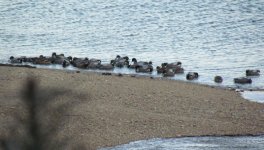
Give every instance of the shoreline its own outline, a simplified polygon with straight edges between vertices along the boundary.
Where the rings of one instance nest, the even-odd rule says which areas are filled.
[[[66,118],[69,120],[69,126],[61,131],[68,131],[60,136],[64,136],[67,133],[74,133],[73,142],[83,142],[90,149],[94,149],[113,146],[139,140],[155,138],[171,138],[197,136],[234,136],[253,135],[264,134],[264,104],[258,103],[243,99],[239,93],[225,88],[213,87],[202,84],[175,80],[165,79],[152,79],[148,77],[132,77],[129,75],[120,76],[112,74],[111,76],[98,74],[93,72],[86,72],[76,73],[76,71],[47,69],[39,68],[35,69],[19,67],[4,67],[0,66],[0,82],[2,86],[0,89],[0,101],[1,113],[4,117],[0,119],[1,128],[0,133],[5,133],[5,121],[13,110],[9,107],[19,108],[19,98],[16,92],[12,93],[12,91],[19,91],[23,88],[23,84],[29,75],[34,75],[39,81],[40,87],[52,89],[54,88],[63,89],[67,89],[70,91],[55,98],[61,101],[68,101],[76,105]]]
[[[235,87],[235,85],[232,86],[228,85],[220,85],[222,84],[211,85],[207,83],[199,82],[194,82],[197,80],[192,81],[177,79],[173,79],[169,77],[165,77],[153,76],[152,75],[147,73],[145,74],[140,73],[142,74],[132,73],[134,74],[126,73],[116,73],[112,71],[106,70],[95,70],[89,69],[91,70],[85,69],[81,69],[77,68],[73,69],[61,68],[49,68],[44,65],[41,67],[36,67],[39,65],[31,65],[25,64],[27,65],[16,64],[12,64],[8,63],[4,64],[5,63],[0,63],[0,68],[1,66],[8,67],[20,67],[31,68],[40,69],[57,70],[61,70],[65,71],[74,72],[80,71],[82,73],[89,73],[101,75],[107,75],[103,73],[110,73],[110,74],[115,76],[119,75],[131,77],[142,78],[149,78],[159,80],[167,80],[181,82],[193,84],[214,88],[218,88],[227,90],[242,90],[242,92],[245,91],[264,91],[264,89],[256,87],[250,88],[249,88],[238,86]],[[39,66],[41,66],[40,64]],[[243,85],[242,83],[241,85]],[[240,91],[236,91],[238,92]]]
[[[204,135],[188,136],[189,135],[185,136],[184,135],[182,136],[170,137],[166,138],[166,137],[164,138],[160,137],[162,138],[157,138],[145,139],[134,141],[129,141],[128,143],[124,143],[119,145],[115,145],[108,147],[100,147],[99,150],[101,149],[114,148],[114,147],[128,144],[135,142],[142,141],[146,141],[156,139],[161,139],[165,140],[169,139],[173,139],[188,138],[197,138],[210,137],[214,138],[215,137],[259,137],[264,136],[264,133],[260,134],[243,134],[239,135],[241,134],[235,135]]]

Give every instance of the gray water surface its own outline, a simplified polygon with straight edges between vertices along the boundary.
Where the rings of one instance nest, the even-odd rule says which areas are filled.
[[[159,65],[163,62],[167,62],[182,61],[184,67],[186,71],[197,71],[201,76],[196,82],[207,84],[218,85],[213,82],[214,75],[222,75],[225,81],[219,86],[241,86],[247,88],[264,88],[264,79],[263,75],[253,78],[253,85],[235,85],[232,78],[236,77],[245,76],[245,69],[259,69],[264,73],[264,4],[263,0],[242,0],[238,1],[222,0],[132,0],[58,0],[47,0],[43,1],[31,0],[0,0],[0,62],[6,62],[11,55],[16,56],[26,56],[51,55],[52,52],[63,53],[68,56],[68,55],[80,57],[99,58],[104,62],[108,62],[118,54],[137,58],[140,60],[153,61],[155,66]],[[185,80],[185,75],[177,75],[173,79]]]
[[[221,137],[187,137],[183,138],[161,139],[154,139],[146,140],[131,142],[127,144],[117,146],[113,147],[99,149],[102,150],[232,150],[263,150],[264,146],[264,136],[243,136],[233,137],[223,136]]]

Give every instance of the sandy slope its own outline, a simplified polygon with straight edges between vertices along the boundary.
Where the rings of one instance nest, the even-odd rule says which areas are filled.
[[[72,106],[71,110],[65,114],[65,119],[67,123],[61,129],[63,132],[59,136],[72,135],[72,142],[80,141],[89,149],[116,145],[136,140],[158,137],[175,137],[185,135],[200,135],[253,134],[264,133],[264,105],[248,101],[240,97],[237,92],[178,81],[133,77],[126,76],[120,77],[114,75],[110,76],[105,76],[92,73],[78,73],[62,70],[31,69],[27,68],[7,67],[0,67],[0,135],[5,135],[11,121],[10,116],[11,113],[18,110],[20,98],[19,94],[28,76],[33,75],[38,78],[41,89],[65,89],[67,92],[57,95],[56,100],[70,102]]]

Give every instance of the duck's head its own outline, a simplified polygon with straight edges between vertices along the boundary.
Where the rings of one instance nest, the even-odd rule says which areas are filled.
[[[165,67],[169,64],[167,63],[162,63],[161,66],[163,67]]]
[[[72,61],[72,56],[68,56],[67,59],[70,61]]]
[[[196,72],[194,72],[195,79],[196,78],[200,77],[198,76],[200,75]]]
[[[53,52],[52,55],[52,57],[56,57],[57,56],[56,52]]]
[[[132,62],[136,63],[137,61],[137,59],[136,58],[132,58]]]
[[[119,59],[121,58],[120,55],[117,55],[116,58]]]
[[[181,62],[177,62],[177,65],[181,66],[183,64]]]

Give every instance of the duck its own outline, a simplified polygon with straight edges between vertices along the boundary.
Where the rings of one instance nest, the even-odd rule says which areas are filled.
[[[70,61],[64,60],[63,59],[62,65],[64,68],[70,65]]]
[[[135,68],[138,66],[151,65],[152,65],[152,62],[150,61],[151,62],[141,61],[138,62],[136,58],[132,58],[132,60],[133,64],[128,66],[128,68],[134,69]]]
[[[244,77],[239,77],[241,78],[234,78],[234,83],[243,84],[251,84],[252,82],[252,80],[248,78]]]
[[[157,66],[156,69],[158,74],[164,73],[166,70],[167,69],[161,66]]]
[[[125,66],[128,66],[129,64],[129,57],[128,56],[122,57],[119,55],[118,54],[114,60],[111,60],[110,64],[112,64],[114,66],[121,68]]]
[[[214,82],[218,83],[222,83],[223,82],[223,78],[220,76],[215,76],[214,78]]]
[[[60,54],[58,55],[54,52],[53,51],[51,58],[50,57],[52,64],[62,64],[64,61],[65,60],[69,61],[68,58],[65,57],[64,54]]]
[[[182,63],[178,61],[179,62],[167,63],[163,63],[167,66],[166,67],[170,68],[181,67]]]
[[[136,66],[135,70],[136,72],[147,73],[151,73],[153,70],[152,64],[151,66],[149,65],[144,65],[142,66]]]
[[[32,63],[37,59],[39,58],[37,57],[30,57],[22,56],[22,60],[23,62]]]
[[[162,62],[161,67],[168,69],[173,69],[173,70],[175,74],[180,74],[184,73],[184,69],[181,67],[182,63],[180,62],[175,62],[171,63],[163,63]]]
[[[38,57],[32,58],[33,62],[32,61],[33,64],[42,65],[48,65],[52,64],[52,60],[48,57],[46,57],[42,55],[41,55]]]
[[[100,64],[100,67],[99,65],[98,69],[103,70],[113,70],[114,68],[115,67],[111,64]]]
[[[86,57],[84,58],[80,58],[74,57],[71,62],[71,64],[75,67],[84,69],[88,67],[89,63],[89,59]]]
[[[12,63],[22,63],[22,59],[13,57],[14,56],[10,56],[9,60],[11,64]]]
[[[164,77],[174,77],[175,75],[175,73],[173,69],[168,69],[164,71],[163,76]]]
[[[199,75],[197,72],[189,72],[186,76],[187,81],[188,80],[191,80],[198,79]]]
[[[101,60],[99,59],[91,58],[93,59],[89,59],[89,63],[87,67],[89,69],[98,69],[101,65]]]
[[[246,76],[259,76],[260,74],[260,70],[246,70]]]
[[[184,69],[181,67],[175,67],[177,68],[173,68],[174,73],[177,74],[183,74],[184,73]]]
[[[131,62],[132,60],[132,64],[128,66],[128,68],[135,69],[135,68],[137,65],[137,59],[136,58],[132,58]]]
[[[26,62],[27,58],[26,56],[22,56],[17,59],[19,59],[23,62]]]

